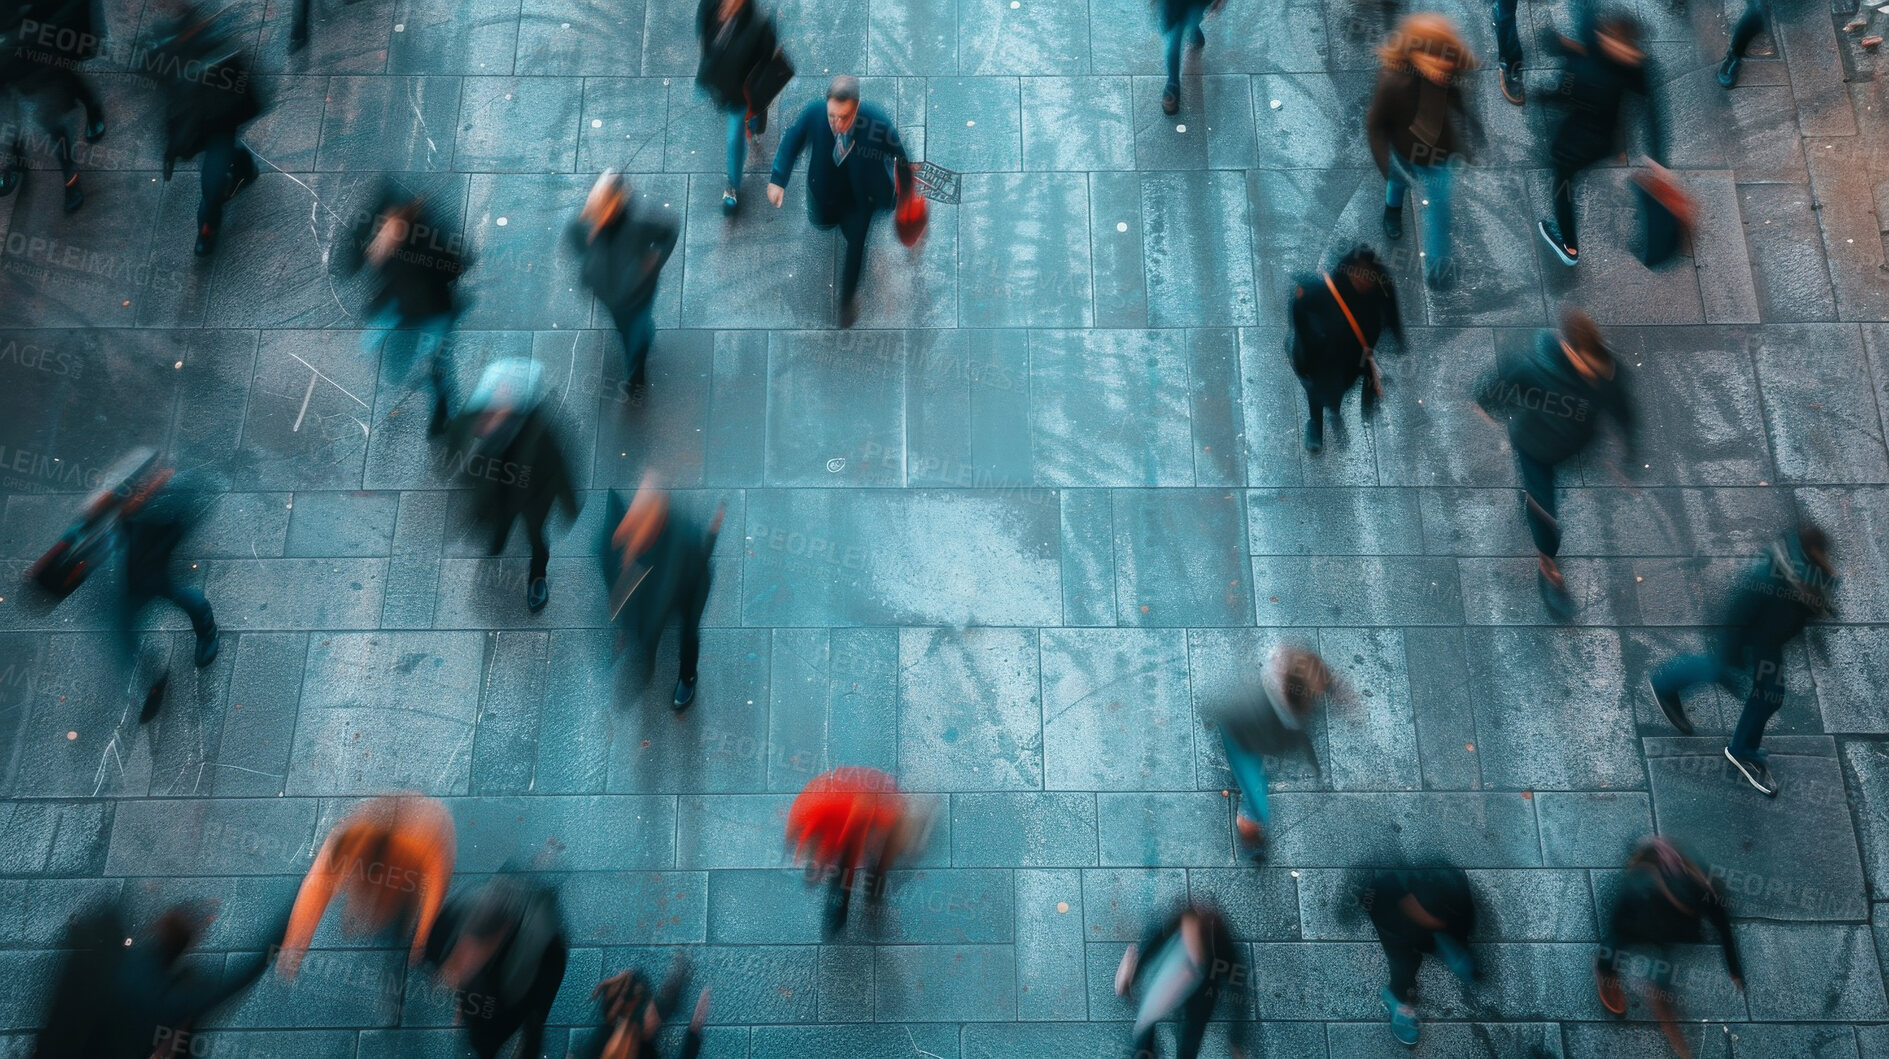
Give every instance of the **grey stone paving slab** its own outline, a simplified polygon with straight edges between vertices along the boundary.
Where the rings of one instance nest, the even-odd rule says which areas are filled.
[[[368,793],[392,788],[459,793],[468,787],[485,639],[477,633],[401,633],[332,635],[312,639],[290,766],[290,789],[300,793]],[[421,746],[433,746],[433,753],[421,753]]]
[[[1142,177],[1143,226],[1150,324],[1157,327],[1196,326],[1208,323],[1244,325],[1257,323],[1252,277],[1246,269],[1252,253],[1248,235],[1244,181],[1234,173],[1217,172],[1197,174],[1173,173]]]
[[[1344,867],[1364,863],[1382,864],[1441,858],[1462,867],[1535,867],[1542,862],[1537,826],[1528,800],[1516,793],[1285,793],[1272,796],[1273,815],[1292,823],[1274,829],[1268,854],[1278,862],[1307,867]],[[1343,828],[1318,822],[1344,820]]]
[[[1037,483],[1048,486],[1163,486],[1192,484],[1193,466],[1188,418],[1185,333],[1177,330],[1153,331],[1043,331],[1030,333],[1032,447]],[[1104,424],[1105,432],[1098,436],[1095,427]]]
[[[1236,492],[1208,490],[1114,490],[1112,494],[1118,626],[1205,626],[1246,624],[1252,614],[1251,589],[1247,577],[1240,497]]]
[[[1043,720],[1036,634],[1031,630],[971,629],[960,632],[905,628],[898,633],[898,773],[913,789],[947,791],[1041,789],[1043,779]],[[867,763],[868,759],[849,754],[850,763]]]
[[[1135,168],[1135,141],[1130,78],[1122,77],[1060,77],[1036,76],[1021,78],[1021,168],[1032,171],[1097,170],[1127,170]]]
[[[1098,853],[1096,796],[1084,793],[971,793],[952,795],[950,809],[951,840],[950,863],[959,867],[1076,867],[1096,865]]]
[[[1193,722],[1186,691],[1186,642],[1179,630],[1045,630],[1041,643],[1045,788],[1052,790],[1112,790],[1133,782],[1145,790],[1183,790],[1193,787]]]
[[[1817,483],[1837,481],[1862,484],[1880,484],[1889,473],[1889,456],[1882,445],[1881,420],[1872,395],[1846,383],[1868,374],[1859,331],[1847,325],[1809,325],[1800,327],[1763,328],[1757,334],[1753,353],[1780,477],[1787,481]],[[1819,412],[1815,431],[1802,429],[1806,412]]]
[[[1092,273],[1087,235],[1090,209],[1087,178],[1076,174],[968,173],[962,181],[959,236],[960,327],[1089,327],[1093,322]],[[1027,222],[999,220],[998,203]]]
[[[1645,773],[1630,734],[1631,700],[1623,689],[1581,681],[1581,674],[1620,671],[1620,647],[1617,635],[1610,632],[1543,633],[1502,628],[1465,630],[1465,645],[1470,668],[1484,783],[1498,788],[1568,790],[1586,787],[1637,789],[1645,784]],[[1528,673],[1566,674],[1559,688],[1531,686]]]

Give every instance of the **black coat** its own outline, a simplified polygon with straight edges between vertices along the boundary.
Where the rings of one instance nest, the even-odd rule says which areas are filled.
[[[215,34],[213,27],[182,39],[172,39],[138,56],[133,68],[158,80],[165,102],[166,140],[164,159],[167,176],[176,161],[196,156],[217,136],[234,134],[264,111],[264,101],[253,78],[249,61],[233,38]]]
[[[1429,869],[1387,869],[1374,872],[1362,902],[1380,937],[1387,945],[1430,951],[1434,949],[1433,931],[1409,918],[1400,904],[1405,897],[1414,896],[1425,912],[1445,923],[1443,932],[1464,944],[1475,926],[1476,908],[1466,873],[1458,868],[1433,868]]]
[[[1547,97],[1547,102],[1562,107],[1563,113],[1551,139],[1551,161],[1562,168],[1582,168],[1618,152],[1620,145],[1620,129],[1626,107],[1636,96],[1647,127],[1648,155],[1661,164],[1666,162],[1664,129],[1652,87],[1657,83],[1647,59],[1637,66],[1625,66],[1609,61],[1602,53],[1596,37],[1570,48],[1567,40],[1550,33],[1549,42],[1569,60],[1557,92]]]
[[[1651,864],[1634,864],[1621,874],[1614,907],[1609,918],[1607,942],[1610,947],[1644,943],[1660,945],[1674,943],[1696,944],[1705,941],[1701,923],[1709,918],[1721,939],[1729,975],[1742,979],[1742,967],[1724,901],[1712,884],[1689,873],[1667,875]],[[1674,905],[1673,898],[1683,903],[1684,909]]]
[[[684,515],[671,503],[662,530],[638,563],[647,570],[616,618],[627,634],[651,657],[671,616],[698,614],[705,603],[713,580],[711,558],[717,536]],[[623,569],[621,554],[610,539],[629,507],[620,494],[612,492],[606,514],[602,556],[606,586],[613,585]]]
[[[439,219],[423,208],[409,227],[407,239],[376,271],[377,283],[368,303],[370,315],[392,305],[404,322],[414,322],[453,311],[457,309],[456,285],[469,264],[460,233],[442,230]],[[366,249],[373,240],[380,216],[401,204],[398,196],[387,195],[374,206],[357,214],[347,245],[349,271],[357,271],[366,264]]]
[[[1613,378],[1589,382],[1577,372],[1562,349],[1556,332],[1542,330],[1529,352],[1504,355],[1493,372],[1484,375],[1477,383],[1475,400],[1498,421],[1506,420],[1511,444],[1521,453],[1542,463],[1557,464],[1583,450],[1597,433],[1602,415],[1615,419],[1626,445],[1630,464],[1635,451],[1636,415],[1629,393],[1625,366],[1617,361]]]
[[[470,407],[455,418],[446,433],[453,471],[474,485],[473,510],[475,517],[489,526],[507,524],[518,516],[540,523],[549,516],[554,506],[562,505],[570,515],[577,511],[577,502],[566,457],[552,425],[550,414],[541,408],[516,414],[522,418],[483,438],[477,432],[484,412]]]
[[[720,0],[701,0],[697,16],[697,31],[703,51],[695,80],[720,108],[746,104],[745,83],[756,68],[770,59],[779,46],[772,19],[757,10],[757,0],[749,0],[728,24],[719,19]]]
[[[445,964],[466,928],[476,919],[488,916],[505,921],[509,933],[483,964],[459,986],[451,998],[457,1017],[474,1041],[499,1045],[523,1025],[535,1036],[548,1016],[568,965],[568,945],[555,891],[502,878],[447,901],[428,939],[426,959],[436,967]],[[521,1045],[520,1055],[537,1053],[529,1040]]]
[[[1325,280],[1317,273],[1297,276],[1289,310],[1291,325],[1289,348],[1293,371],[1307,388],[1326,395],[1346,392],[1365,370],[1364,350]],[[1394,289],[1387,283],[1359,292],[1342,273],[1332,277],[1368,343],[1375,348],[1386,330],[1402,340],[1401,323]]]
[[[1794,535],[1768,549],[1742,579],[1734,595],[1726,623],[1730,630],[1723,644],[1725,661],[1736,666],[1751,661],[1777,658],[1786,642],[1798,635],[1811,620],[1829,615],[1833,578],[1807,559],[1799,540]]]
[[[817,215],[834,217],[855,207],[884,212],[897,206],[894,167],[909,164],[905,150],[889,115],[872,104],[860,102],[852,131],[854,146],[840,165],[832,161],[836,139],[827,117],[824,98],[809,103],[785,130],[773,163],[770,182],[785,189],[802,150],[809,152],[809,197]]]
[[[654,298],[660,271],[670,256],[680,233],[675,225],[666,221],[636,214],[633,202],[592,236],[588,222],[580,218],[572,222],[568,232],[569,243],[581,257],[583,282],[599,300],[614,313],[630,314],[644,309]]]

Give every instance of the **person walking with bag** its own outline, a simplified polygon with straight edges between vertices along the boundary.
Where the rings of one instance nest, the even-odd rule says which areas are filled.
[[[1768,797],[1775,797],[1780,787],[1765,765],[1766,753],[1760,746],[1765,726],[1785,701],[1783,648],[1813,620],[1831,614],[1830,593],[1836,583],[1829,539],[1819,527],[1807,522],[1766,551],[1738,586],[1724,624],[1728,629],[1718,651],[1679,656],[1654,669],[1647,678],[1654,698],[1668,719],[1683,735],[1693,732],[1680,697],[1685,688],[1710,681],[1729,686],[1740,670],[1751,669],[1752,688],[1724,754],[1748,783]]]
[[[1539,580],[1544,599],[1553,611],[1563,614],[1570,608],[1563,577],[1556,561],[1562,535],[1557,513],[1555,474],[1557,466],[1583,452],[1598,433],[1603,415],[1612,419],[1619,429],[1628,465],[1636,464],[1636,414],[1624,370],[1607,346],[1591,317],[1574,307],[1563,309],[1560,332],[1540,331],[1530,351],[1505,355],[1494,369],[1478,380],[1475,397],[1478,407],[1493,421],[1504,421],[1522,480],[1525,514],[1538,555]]]
[[[754,0],[700,0],[697,15],[697,28],[702,50],[696,82],[728,116],[726,185],[722,205],[726,213],[738,210],[740,185],[746,160],[748,139],[764,132],[768,107],[793,72],[780,50],[772,17],[758,8]]]
[[[1441,14],[1419,12],[1403,17],[1378,51],[1382,67],[1365,123],[1374,160],[1387,181],[1383,230],[1392,241],[1403,236],[1402,210],[1410,186],[1421,183],[1429,197],[1424,242],[1426,283],[1439,289],[1452,283],[1450,230],[1455,169],[1467,162],[1466,135],[1481,140],[1481,126],[1467,105],[1461,86],[1462,77],[1478,66],[1451,20]]]
[[[910,177],[910,162],[891,117],[878,107],[861,102],[858,78],[843,74],[832,80],[824,101],[810,102],[784,133],[775,157],[766,194],[777,209],[784,204],[785,188],[802,151],[809,151],[808,198],[810,220],[817,230],[839,229],[846,245],[840,292],[840,326],[849,328],[857,318],[856,295],[863,264],[865,243],[874,215],[894,209]]]
[[[646,362],[655,334],[653,308],[659,274],[678,240],[678,226],[649,212],[638,214],[630,181],[612,171],[604,172],[593,187],[583,209],[569,229],[570,242],[582,258],[582,276],[586,285],[610,313],[624,345],[626,378],[632,397],[640,397],[646,382]]]
[[[1658,166],[1666,162],[1664,130],[1653,88],[1657,81],[1640,46],[1640,25],[1629,15],[1611,12],[1595,17],[1585,3],[1577,6],[1578,27],[1574,38],[1548,34],[1549,45],[1569,59],[1559,90],[1550,100],[1565,110],[1551,142],[1553,218],[1539,219],[1536,231],[1561,263],[1570,267],[1578,265],[1579,253],[1573,185],[1578,172],[1615,153],[1620,127],[1629,96],[1638,97],[1647,132],[1648,154]]]
[[[1325,413],[1329,410],[1334,426],[1342,429],[1342,403],[1350,388],[1363,378],[1362,408],[1366,417],[1374,415],[1383,387],[1374,354],[1376,345],[1386,329],[1401,342],[1403,337],[1395,289],[1390,274],[1370,248],[1360,245],[1345,255],[1331,271],[1297,277],[1290,307],[1291,329],[1288,348],[1293,369],[1306,393],[1309,415],[1303,442],[1308,453],[1322,451]]]
[[[645,683],[653,672],[656,650],[670,618],[677,617],[680,625],[679,676],[671,704],[679,711],[688,707],[695,697],[700,651],[700,624],[712,583],[713,568],[711,558],[725,512],[720,508],[706,527],[673,510],[670,500],[653,472],[645,476],[633,500],[626,506],[617,492],[610,495],[603,552],[611,619],[622,624],[624,641],[634,641],[642,653]]]

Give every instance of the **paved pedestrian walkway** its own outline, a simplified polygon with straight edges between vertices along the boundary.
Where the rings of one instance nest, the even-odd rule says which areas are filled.
[[[1375,6],[1230,0],[1187,65],[1180,115],[1161,115],[1161,55],[1146,0],[785,0],[778,7],[798,105],[843,71],[894,115],[914,154],[962,174],[960,202],[934,206],[928,241],[912,252],[874,230],[857,329],[836,331],[837,236],[808,228],[802,178],[777,212],[762,195],[780,116],[750,161],[738,219],[720,214],[723,121],[695,88],[693,4],[668,0],[318,0],[311,48],[287,54],[287,0],[236,0],[273,107],[247,134],[266,171],[235,203],[213,260],[191,257],[196,174],[161,180],[155,96],[129,71],[98,71],[113,128],[83,155],[86,207],[66,218],[48,159],[0,209],[0,531],[12,584],[106,465],[133,444],[157,445],[215,489],[205,523],[183,549],[228,638],[214,666],[192,671],[187,623],[164,616],[179,675],[164,715],[147,727],[110,653],[110,584],[94,583],[54,610],[0,590],[0,985],[0,1056],[26,1056],[68,913],[119,896],[145,916],[182,898],[217,902],[206,962],[262,949],[327,829],[360,797],[408,788],[445,798],[459,824],[461,876],[476,878],[550,846],[574,942],[548,1055],[583,1036],[601,978],[687,951],[715,996],[705,1056],[979,1059],[1127,1054],[1129,1007],[1110,988],[1124,945],[1183,893],[1218,898],[1254,969],[1231,1008],[1264,1056],[1397,1056],[1376,991],[1385,973],[1349,869],[1435,855],[1465,866],[1484,903],[1475,986],[1424,971],[1425,1055],[1658,1057],[1666,1048],[1643,1006],[1610,1020],[1588,971],[1600,916],[1632,839],[1657,829],[1687,842],[1729,894],[1750,988],[1735,992],[1711,948],[1677,954],[1694,1053],[1718,1059],[1889,1055],[1889,847],[1889,286],[1881,218],[1889,203],[1889,107],[1876,64],[1821,3],[1785,5],[1731,94],[1712,80],[1738,2],[1642,0],[1680,174],[1702,206],[1693,256],[1651,273],[1632,257],[1628,168],[1596,168],[1580,190],[1583,264],[1564,270],[1532,232],[1548,208],[1548,61],[1528,66],[1529,107],[1501,100],[1485,5],[1445,2],[1488,62],[1473,83],[1490,139],[1457,190],[1457,285],[1435,294],[1420,284],[1416,222],[1393,249],[1409,341],[1386,355],[1382,419],[1304,455],[1301,398],[1282,351],[1288,278],[1377,233],[1382,191],[1360,124],[1374,75]],[[524,544],[489,559],[425,434],[428,395],[360,348],[365,280],[340,270],[335,241],[386,173],[456,219],[475,258],[455,366],[462,394],[492,358],[529,355],[544,365],[585,506],[553,539],[548,609],[526,613]],[[1571,301],[1590,310],[1625,357],[1647,410],[1646,464],[1621,483],[1596,453],[1564,479],[1565,569],[1579,612],[1560,624],[1541,605],[1507,442],[1470,408],[1468,382]],[[1740,701],[1710,690],[1687,702],[1702,734],[1677,738],[1640,682],[1649,662],[1700,640],[1746,560],[1799,514],[1820,519],[1840,549],[1837,615],[1790,652],[1790,697],[1773,727],[1774,803],[1733,781],[1717,755]],[[697,509],[726,504],[696,705],[676,719],[666,670],[645,690],[613,658],[594,550],[606,495],[654,467]],[[293,987],[269,978],[217,1021],[209,1055],[373,1058],[458,1055],[451,1002],[384,948],[328,927]],[[786,803],[810,776],[840,762],[885,768],[944,807],[929,852],[833,945],[780,846]],[[1314,731],[1324,771],[1279,776],[1273,858],[1254,869],[1234,847],[1220,746],[1197,718],[1277,641],[1313,644],[1360,693]],[[561,231],[600,169],[619,166],[685,233],[662,282],[647,403],[630,400],[610,319],[584,294]],[[157,2],[108,4],[114,35],[156,18]],[[1523,2],[1525,40],[1565,19],[1565,5]]]

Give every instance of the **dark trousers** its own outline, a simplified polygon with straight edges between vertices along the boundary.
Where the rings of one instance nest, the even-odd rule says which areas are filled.
[[[548,545],[544,533],[544,527],[550,513],[548,507],[543,510],[528,509],[518,510],[502,516],[498,524],[490,554],[500,554],[506,546],[514,521],[523,519],[531,554],[529,578],[534,581],[546,576],[548,564]]]
[[[122,617],[122,645],[127,656],[135,655],[137,640],[136,623],[139,613],[152,602],[162,598],[172,602],[188,616],[198,641],[206,640],[214,633],[215,623],[212,610],[204,594],[198,590],[177,583],[165,572],[162,576],[132,579],[125,595]]]
[[[494,1011],[491,1017],[469,1017],[465,1019],[468,1041],[481,1059],[497,1059],[510,1039],[517,1033],[520,1042],[515,1054],[520,1059],[538,1059],[542,1052],[545,1025],[558,989],[564,977],[568,955],[561,945],[548,951],[543,964],[527,995],[515,1006]]]
[[[1565,246],[1578,249],[1578,240],[1573,187],[1575,178],[1583,167],[1556,162],[1554,166],[1552,196],[1555,220]]]
[[[1746,6],[1732,33],[1728,51],[1729,55],[1743,57],[1751,41],[1763,30],[1765,21],[1765,5],[1763,0],[1747,0]]]
[[[71,136],[65,124],[66,115],[76,106],[82,108],[85,125],[102,118],[102,105],[88,84],[73,69],[59,68],[45,73],[15,90],[15,119],[8,168],[25,169],[24,137],[25,127],[23,111],[30,104],[36,110],[39,130],[44,139],[44,146],[58,160],[64,181],[70,183],[76,175],[76,159]]]
[[[1215,988],[1210,983],[1197,990],[1184,1001],[1181,1010],[1181,1023],[1177,1040],[1177,1059],[1197,1059],[1216,998]],[[1134,1043],[1134,1059],[1158,1059],[1159,1054],[1155,1038],[1156,1026],[1150,1026]]]
[[[1167,70],[1167,86],[1174,87],[1179,86],[1183,47],[1189,38],[1201,36],[1201,23],[1206,13],[1207,5],[1204,1],[1189,8],[1175,25],[1165,30],[1165,54]]]
[[[1752,688],[1729,743],[1732,754],[1744,760],[1753,760],[1760,757],[1760,745],[1765,728],[1771,718],[1782,706],[1785,694],[1782,668],[1783,662],[1781,649],[1754,659]]]
[[[1525,513],[1535,547],[1542,554],[1551,558],[1558,553],[1561,536],[1557,515],[1555,488],[1555,465],[1537,460],[1517,450],[1516,454],[1524,491]]]
[[[1523,60],[1522,44],[1517,24],[1517,0],[1494,0],[1493,16],[1498,48],[1499,61],[1512,68],[1519,68]]]
[[[683,600],[680,618],[680,660],[679,679],[692,683],[697,679],[700,650],[700,625],[708,597],[711,577],[709,571],[705,570],[700,583]]]
[[[1434,951],[1434,940],[1430,935],[1409,931],[1386,931],[1380,927],[1379,938],[1389,967],[1391,992],[1400,1002],[1409,1003],[1412,998],[1417,977],[1425,952]]]
[[[838,228],[845,242],[845,252],[842,270],[841,293],[842,304],[851,303],[855,297],[863,268],[863,258],[866,240],[874,214],[872,209],[848,203],[845,207],[823,212],[815,208],[811,215],[813,226],[820,230]]]
[[[626,377],[632,387],[642,386],[646,379],[646,363],[655,333],[653,317],[653,300],[642,305],[610,310],[624,346]]]
[[[198,213],[198,224],[214,231],[220,228],[224,206],[237,182],[253,180],[258,171],[252,154],[236,141],[234,130],[210,133],[201,160],[201,198]]]
[[[1324,432],[1324,416],[1328,410],[1335,427],[1343,429],[1342,404],[1350,385],[1338,388],[1325,384],[1300,380],[1306,395],[1308,410],[1308,421],[1314,438],[1322,441]],[[1362,396],[1364,411],[1368,414],[1374,406],[1374,400],[1367,386]]]

